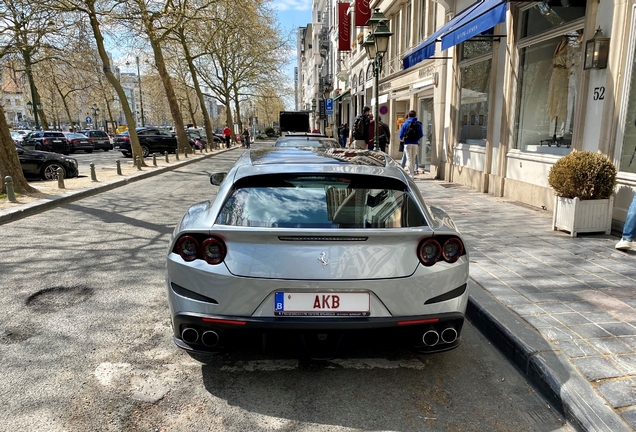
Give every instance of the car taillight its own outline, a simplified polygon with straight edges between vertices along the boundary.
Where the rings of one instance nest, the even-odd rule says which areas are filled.
[[[125,137],[121,137],[122,140],[125,141],[130,141],[130,138],[126,136]]]
[[[418,247],[418,257],[421,263],[425,266],[431,266],[442,259],[443,260],[451,264],[456,262],[465,253],[463,243],[458,237],[452,236],[449,237],[443,236],[438,239],[440,240],[430,238],[423,240]]]
[[[226,255],[226,249],[225,245],[222,240],[214,237],[210,237],[204,241],[201,247],[201,251],[203,259],[209,264],[214,265],[220,264],[224,259]]]
[[[173,252],[179,254],[183,260],[189,262],[198,259],[202,259],[211,265],[217,265],[223,262],[227,253],[227,249],[223,240],[217,237],[210,237],[198,234],[184,235],[179,238],[176,243]]]
[[[463,253],[463,245],[460,239],[456,237],[451,237],[443,243],[442,250],[442,255],[445,261],[449,263],[453,263],[457,261]]]
[[[421,263],[425,266],[431,266],[435,264],[439,259],[441,254],[441,248],[440,244],[436,240],[429,238],[421,243],[418,248],[418,257]]]
[[[89,143],[93,144],[93,139],[91,138],[89,138]]]
[[[175,249],[182,259],[189,262],[195,260],[197,257],[199,248],[199,244],[196,239],[190,236],[182,236],[177,242]]]
[[[48,139],[44,138],[43,140],[43,144],[48,144]]]

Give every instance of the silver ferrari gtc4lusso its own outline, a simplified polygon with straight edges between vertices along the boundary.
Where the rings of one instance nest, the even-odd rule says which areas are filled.
[[[469,259],[463,240],[449,216],[439,209],[427,206],[415,184],[395,162],[384,153],[365,150],[278,147],[251,150],[244,153],[228,173],[214,173],[210,183],[220,186],[215,200],[196,204],[189,208],[175,229],[169,247],[166,282],[175,342],[180,348],[195,352],[216,352],[246,340],[265,346],[270,340],[298,343],[312,358],[332,358],[341,349],[363,341],[373,344],[383,341],[399,342],[419,352],[435,352],[458,347],[466,308]]]

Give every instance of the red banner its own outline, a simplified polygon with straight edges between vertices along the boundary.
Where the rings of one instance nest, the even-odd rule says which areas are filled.
[[[371,16],[370,0],[355,0],[355,26],[366,26],[367,22]]]
[[[351,51],[351,15],[347,13],[350,3],[338,3],[338,51]]]

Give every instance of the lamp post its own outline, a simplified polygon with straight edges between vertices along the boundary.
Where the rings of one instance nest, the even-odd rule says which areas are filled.
[[[371,26],[372,30],[368,35],[363,44],[365,48],[368,58],[373,61],[374,89],[375,98],[374,115],[374,150],[379,150],[379,78],[382,68],[382,60],[385,53],[387,52],[389,39],[393,34],[386,25],[386,17],[376,8],[374,13],[367,23]]]
[[[142,89],[141,84],[140,69],[139,62],[139,58],[137,55],[136,57],[137,73],[138,79],[139,99],[140,103],[141,119],[141,126],[144,127],[145,125],[144,111],[143,104]],[[127,62],[126,65],[130,67],[130,62]]]
[[[97,129],[97,119],[100,113],[100,109],[98,108],[96,104],[93,104],[91,108],[92,113],[95,120],[94,125],[95,129]]]

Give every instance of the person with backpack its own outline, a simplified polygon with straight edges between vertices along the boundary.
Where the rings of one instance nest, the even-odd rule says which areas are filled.
[[[352,134],[352,141],[356,149],[367,149],[367,145],[369,134],[369,130],[370,122],[369,115],[372,108],[365,106],[361,115],[357,116],[353,123]]]
[[[386,146],[390,139],[390,130],[389,126],[382,121],[381,117],[378,117],[378,134],[379,132],[378,140],[378,144],[381,151],[386,153]]]
[[[415,173],[414,164],[418,149],[420,139],[424,136],[421,123],[417,119],[415,110],[409,111],[407,120],[405,121],[400,130],[399,137],[404,143],[404,153],[406,156],[406,161],[409,169],[410,177],[414,179]]]

